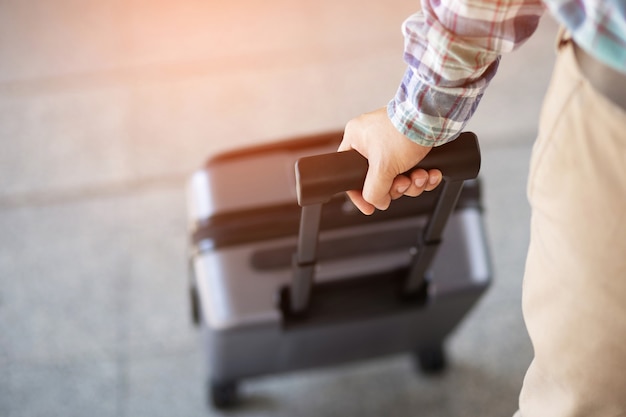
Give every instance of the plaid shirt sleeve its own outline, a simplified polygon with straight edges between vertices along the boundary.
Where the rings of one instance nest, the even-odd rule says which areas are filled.
[[[622,0],[545,0],[546,5],[555,17],[571,34],[576,43],[597,59],[619,71],[626,73],[626,2]]]
[[[497,69],[501,54],[512,51],[526,41],[535,30],[545,7],[540,0],[422,0],[422,10],[404,21],[405,49],[404,57],[408,67],[398,91],[387,107],[389,117],[398,130],[415,142],[427,146],[437,146],[456,138],[474,112],[485,90]]]

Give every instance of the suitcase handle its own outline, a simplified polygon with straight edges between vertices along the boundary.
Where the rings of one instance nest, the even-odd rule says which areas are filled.
[[[298,239],[298,249],[293,258],[293,278],[289,293],[288,309],[290,314],[305,314],[308,305],[317,259],[317,248],[322,205],[339,192],[362,189],[368,167],[367,160],[355,150],[343,152],[338,152],[302,158],[296,162],[296,186],[298,202],[302,209]],[[470,132],[464,132],[456,140],[432,149],[426,157],[413,169],[420,168],[427,169],[436,168],[441,170],[443,176],[442,189],[432,214],[421,236],[417,237],[415,254],[405,283],[404,294],[409,299],[423,296],[427,290],[426,281],[424,276],[439,246],[444,227],[456,204],[465,180],[476,178],[480,169],[481,159],[477,136]]]
[[[307,206],[313,204],[326,202],[337,193],[349,190],[360,190],[363,186],[368,167],[367,159],[355,150],[350,150],[301,158],[296,163],[296,189],[299,206]],[[477,137],[473,132],[464,132],[457,139],[446,144],[432,149],[421,162],[409,171],[419,168],[428,170],[435,168],[441,170],[445,180],[451,181],[472,179],[477,177],[480,167],[480,152]]]

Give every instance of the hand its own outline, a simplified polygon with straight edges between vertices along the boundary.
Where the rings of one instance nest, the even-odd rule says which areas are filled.
[[[386,108],[382,108],[373,112],[362,115],[348,122],[345,129],[343,139],[338,150],[343,151],[353,149],[368,159],[369,167],[362,192],[348,190],[348,196],[361,212],[368,215],[373,213],[376,208],[383,210],[387,209],[391,201],[405,195],[414,197],[420,195],[424,191],[430,191],[438,186],[442,178],[441,172],[435,168],[428,171],[421,169],[414,170],[409,176],[401,175],[416,165],[427,155],[431,148],[419,145],[406,137],[395,128],[387,115]]]

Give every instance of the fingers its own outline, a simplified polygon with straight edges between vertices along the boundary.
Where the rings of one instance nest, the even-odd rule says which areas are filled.
[[[425,191],[431,191],[438,187],[442,180],[443,180],[443,176],[440,170],[436,169],[432,169],[428,171],[428,181],[425,188]]]
[[[376,209],[384,210],[387,209],[391,201],[399,198],[404,195],[412,197],[416,197],[427,191],[431,191],[438,187],[442,180],[442,175],[441,171],[434,169],[428,171],[421,169],[417,169],[410,173],[410,178],[405,175],[399,175],[394,179],[387,195],[383,198],[379,198],[376,205],[369,202],[360,191],[347,191],[349,197],[360,211],[367,215],[373,214]]]
[[[414,197],[421,195],[425,191],[431,191],[438,187],[442,180],[442,175],[440,171],[436,169],[429,170],[417,169],[410,173],[410,178],[404,175],[400,175],[395,178],[391,187],[390,193],[391,199],[395,200],[396,199],[403,195]]]
[[[411,186],[411,179],[404,175],[400,175],[395,178],[393,182],[389,193],[392,200],[399,198],[407,192]]]
[[[441,171],[437,169],[432,169],[427,171],[423,169],[417,169],[411,172],[409,176],[403,174],[399,175],[392,179],[386,178],[382,174],[377,177],[369,174],[371,174],[372,169],[370,168],[362,191],[350,191],[347,193],[349,197],[360,211],[367,215],[373,214],[376,209],[382,210],[386,210],[392,201],[404,196],[416,197],[427,191],[431,191],[438,187],[443,178]]]
[[[386,169],[379,167],[375,156],[369,160],[370,164],[363,188],[362,193],[362,198],[380,210],[386,210],[389,206],[392,200],[392,194],[397,193],[393,189],[395,178],[395,174]],[[406,189],[409,184],[410,180],[402,184]]]
[[[418,169],[411,172],[410,185],[403,194],[408,196],[415,197],[423,193],[421,192],[434,190],[442,182],[442,173],[437,169],[432,169],[428,171],[422,169]]]
[[[376,208],[375,206],[367,202],[363,197],[360,191],[356,191],[348,191],[346,192],[348,196],[355,206],[363,213],[367,215],[373,214]]]

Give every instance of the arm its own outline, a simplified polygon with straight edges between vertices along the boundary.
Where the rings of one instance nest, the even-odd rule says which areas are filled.
[[[404,22],[405,48],[404,58],[408,65],[404,78],[395,96],[388,106],[388,113],[395,127],[406,136],[416,142],[428,146],[436,146],[455,138],[472,116],[490,81],[495,74],[502,54],[512,51],[526,41],[536,28],[543,10],[543,4],[538,0],[515,0],[497,1],[465,0],[461,1],[444,0],[435,5],[425,0],[422,11],[410,17]]]
[[[437,185],[442,175],[436,170],[429,172],[415,172],[411,179],[398,175],[419,162],[431,148],[456,138],[475,111],[486,88],[497,69],[500,55],[513,50],[520,45],[535,31],[544,8],[540,0],[510,0],[497,2],[474,0],[431,2],[422,0],[422,11],[412,16],[404,23],[405,47],[404,57],[408,66],[398,91],[386,108],[360,116],[347,124],[340,150],[355,149],[368,158],[370,167],[362,193],[351,192],[350,197],[363,213],[371,213],[375,208],[386,209],[391,200],[403,194],[414,196],[433,188],[429,181],[422,185],[417,181],[431,177]]]

